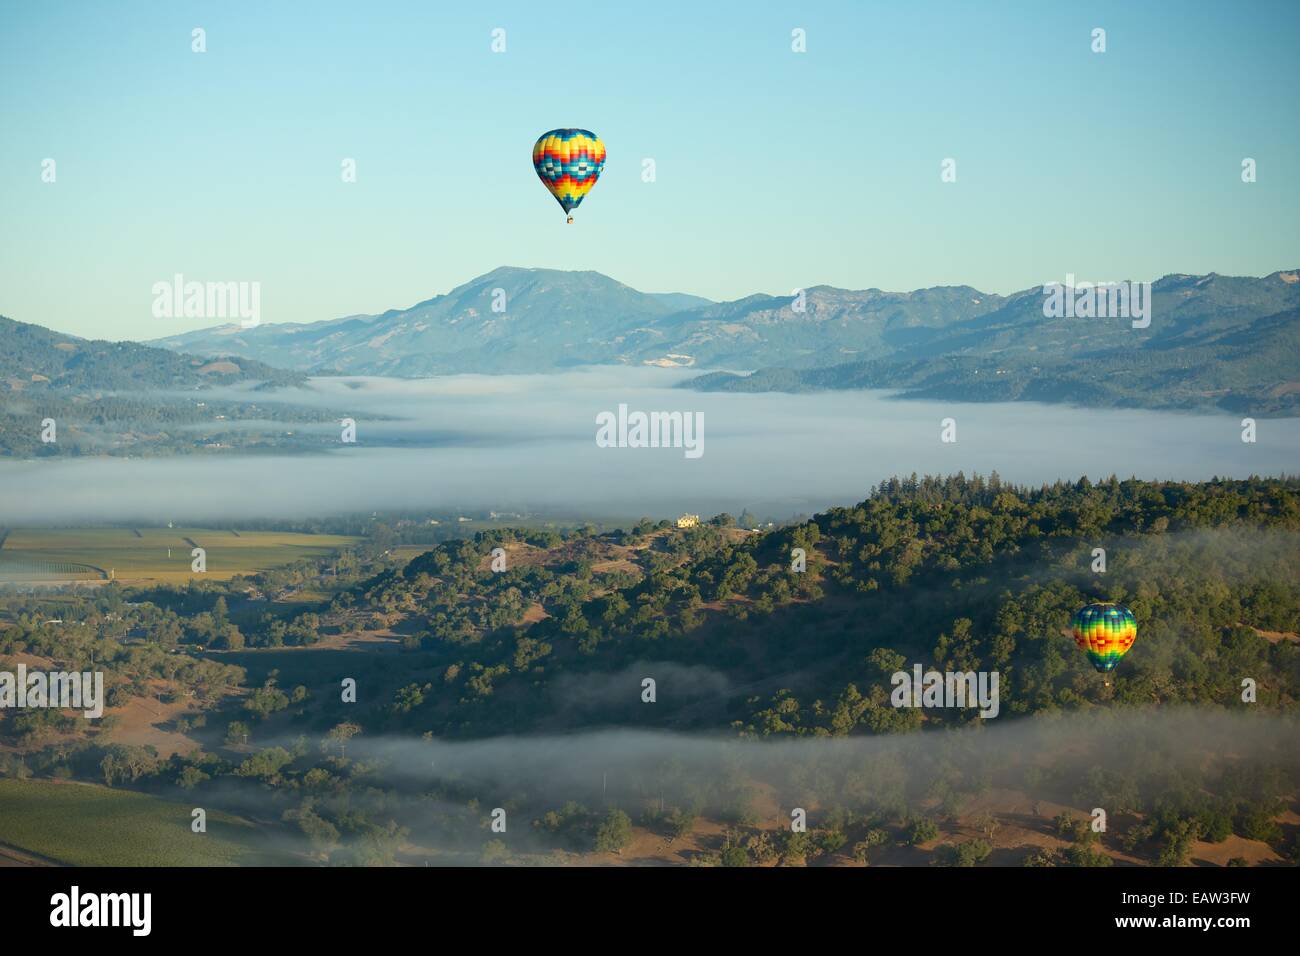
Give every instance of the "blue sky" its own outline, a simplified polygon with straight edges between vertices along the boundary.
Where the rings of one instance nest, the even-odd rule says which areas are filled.
[[[1300,265],[1299,3],[734,3],[581,4],[581,16],[561,16],[557,4],[363,3],[46,3],[0,5],[0,314],[89,337],[148,339],[214,323],[152,317],[152,284],[180,272],[189,280],[261,282],[262,321],[308,321],[407,306],[503,264],[600,271],[637,288],[730,298],[817,284],[898,290],[960,282],[1003,293],[1073,274],[1085,279],[1153,278],[1174,271],[1260,275]],[[570,226],[530,169],[530,147],[541,131],[566,125],[596,130],[610,153],[604,174]],[[1241,183],[1242,158],[1258,160],[1258,183]],[[1090,52],[1092,28],[1107,29],[1107,53]],[[191,53],[191,28],[206,29],[207,53]],[[506,29],[507,53],[490,52],[492,28]],[[957,183],[940,182],[940,163],[957,159]],[[340,181],[343,158],[356,158],[357,183]],[[807,30],[807,53],[791,52],[793,28]],[[57,183],[41,182],[41,161],[56,159]],[[654,158],[658,181],[642,183],[641,163]]]

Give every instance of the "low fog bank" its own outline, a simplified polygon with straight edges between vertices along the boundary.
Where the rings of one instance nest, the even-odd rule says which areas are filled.
[[[289,518],[398,509],[559,511],[603,518],[750,511],[777,518],[860,501],[872,484],[893,475],[999,472],[1006,481],[1035,484],[1085,475],[1187,480],[1300,472],[1300,418],[1262,422],[1258,444],[1242,443],[1238,417],[1127,410],[1093,410],[1026,403],[987,404],[892,400],[890,392],[832,392],[802,395],[703,393],[673,388],[685,375],[667,370],[590,369],[549,376],[458,376],[421,380],[313,378],[310,388],[257,394],[257,402],[317,405],[356,419],[357,442],[327,453],[288,455],[221,453],[161,458],[0,461],[0,521],[6,524],[105,521],[212,523],[257,518]],[[681,448],[597,448],[596,416],[624,404],[632,411],[703,413],[703,456],[688,460]],[[957,421],[957,443],[940,442],[941,420]]]
[[[515,736],[467,741],[356,736],[346,746],[353,784],[348,796],[301,795],[223,784],[203,790],[206,799],[254,820],[285,820],[287,827],[267,835],[268,845],[319,860],[293,822],[302,804],[324,813],[329,802],[403,827],[403,862],[477,862],[488,841],[500,841],[511,854],[551,855],[558,849],[587,847],[592,826],[614,807],[657,832],[676,814],[785,830],[794,807],[806,809],[809,828],[896,824],[921,816],[952,817],[978,806],[1032,820],[1040,800],[1086,812],[1100,806],[1113,818],[1158,807],[1196,808],[1208,801],[1284,806],[1293,801],[1300,776],[1300,723],[1275,715],[1185,709],[1129,710],[1115,709],[978,722],[965,729],[870,737],[750,739],[686,733],[607,730],[548,736]],[[506,832],[491,831],[493,812],[506,812]],[[266,745],[293,746],[288,739]]]
[[[1207,761],[1267,762],[1300,769],[1300,723],[1287,717],[1185,709],[1139,711],[1117,709],[977,722],[961,729],[876,736],[747,739],[699,734],[612,729],[551,736],[515,736],[469,741],[423,740],[357,737],[348,748],[354,758],[374,763],[377,774],[396,783],[449,780],[507,794],[512,790],[544,793],[556,799],[575,799],[606,787],[621,788],[666,772],[705,779],[737,774],[784,790],[807,774],[850,775],[871,769],[879,760],[904,765],[924,776],[948,766],[976,773],[1007,771],[1010,781],[1033,766],[1062,764],[1080,771],[1096,767],[1141,775],[1205,769]],[[819,795],[826,799],[845,795],[832,789]]]

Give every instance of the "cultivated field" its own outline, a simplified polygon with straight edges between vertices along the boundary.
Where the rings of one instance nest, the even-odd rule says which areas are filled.
[[[303,558],[324,556],[352,543],[356,539],[346,536],[204,528],[77,528],[69,529],[13,529],[0,539],[0,582],[102,580],[181,582],[198,575],[191,570],[193,547],[206,550],[206,576],[223,580],[237,574],[249,574],[288,564]]]
[[[267,859],[257,848],[258,832],[250,823],[209,809],[206,834],[191,832],[191,807],[143,794],[88,784],[25,780],[0,779],[0,843],[52,862],[82,866],[146,866],[247,865],[293,862]]]

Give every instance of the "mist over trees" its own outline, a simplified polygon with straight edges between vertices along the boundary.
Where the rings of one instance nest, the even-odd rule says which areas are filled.
[[[758,533],[722,516],[687,529],[647,518],[623,530],[498,528],[430,546],[411,560],[393,557],[394,529],[382,524],[345,554],[229,581],[4,597],[0,663],[22,653],[104,669],[111,705],[166,694],[196,702],[176,726],[204,745],[174,756],[112,742],[112,716],[93,731],[54,711],[0,719],[0,737],[23,753],[0,756],[0,774],[72,777],[163,794],[198,793],[231,811],[276,817],[287,851],[304,860],[342,864],[396,863],[416,844],[497,864],[558,852],[623,857],[651,833],[667,847],[709,825],[724,828],[697,862],[730,865],[921,859],[944,865],[1107,865],[1118,854],[1169,865],[1186,861],[1194,846],[1232,838],[1260,841],[1287,858],[1295,837],[1277,818],[1297,793],[1295,719],[1300,678],[1300,482],[1288,478],[1166,483],[1083,479],[1030,489],[963,475],[887,480],[861,502]],[[901,709],[890,704],[890,674],[913,667],[1000,673],[1001,715],[986,721],[973,709]],[[1103,806],[1120,826],[1098,838],[1075,817],[1037,824],[1055,843],[1011,857],[997,843],[1008,818],[969,809],[1001,787],[1069,807]],[[1139,640],[1107,681],[1092,669],[1067,632],[1072,611],[1093,600],[1118,600],[1137,615]],[[336,650],[339,638],[386,634],[384,651]],[[811,812],[807,833],[772,824],[792,806]],[[302,590],[320,598],[270,604],[266,594]],[[341,676],[360,687],[357,704],[340,703]],[[494,807],[514,821],[506,837],[490,829]]]

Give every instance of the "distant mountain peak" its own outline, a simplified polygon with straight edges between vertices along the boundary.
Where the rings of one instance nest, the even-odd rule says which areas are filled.
[[[987,293],[968,285],[942,285],[908,291],[855,290],[824,284],[809,287],[801,309],[795,296],[758,293],[719,303],[682,293],[645,293],[599,272],[503,265],[413,306],[379,314],[288,326],[265,324],[249,331],[226,326],[165,338],[161,345],[202,356],[235,355],[302,372],[420,376],[468,372],[545,372],[587,364],[812,369],[853,361],[929,361],[937,356],[1013,355],[1025,350],[1051,355],[1069,343],[1069,350],[1132,347],[1132,338],[1121,338],[1121,323],[1052,322],[1043,316],[1041,284],[1007,295]],[[1168,275],[1153,283],[1158,318],[1143,339],[1190,341],[1213,330],[1222,335],[1235,323],[1300,307],[1300,272],[1275,273],[1277,280],[1206,275]]]

